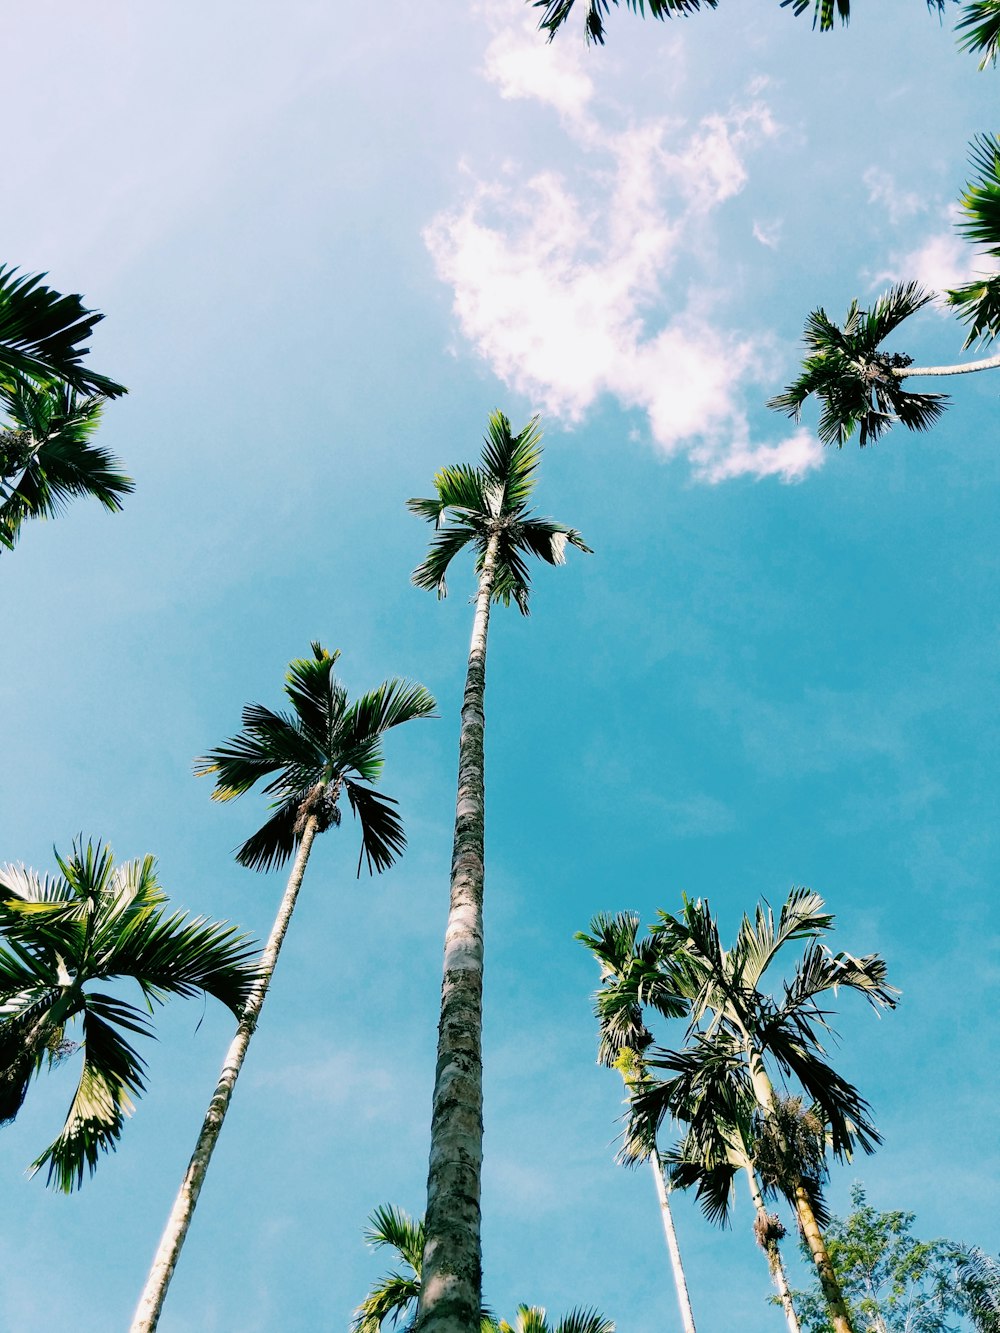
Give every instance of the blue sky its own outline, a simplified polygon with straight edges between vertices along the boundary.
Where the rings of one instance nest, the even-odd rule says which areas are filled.
[[[461,689],[470,623],[471,571],[457,571],[443,605],[408,586],[426,534],[403,506],[443,464],[475,457],[490,409],[543,417],[546,445],[539,508],[579,528],[596,553],[538,573],[531,620],[500,613],[493,622],[488,699],[485,1277],[493,1306],[596,1304],[629,1333],[672,1327],[674,1307],[651,1182],[613,1166],[618,1080],[594,1065],[593,963],[572,937],[596,911],[677,909],[681,893],[707,895],[730,933],[741,911],[807,883],[830,902],[843,948],[883,952],[904,998],[882,1021],[844,1001],[839,1065],[871,1101],[886,1143],[875,1158],[833,1171],[833,1206],[863,1177],[875,1206],[916,1210],[920,1232],[1000,1248],[988,1182],[995,1177],[997,502],[996,379],[952,380],[953,406],[935,432],[837,453],[763,406],[792,373],[804,315],[819,302],[836,315],[899,276],[945,286],[970,267],[949,211],[966,177],[966,141],[991,124],[996,87],[917,1],[859,8],[851,28],[822,37],[775,5],[745,17],[734,7],[664,26],[612,13],[606,49],[585,49],[578,29],[545,48],[520,2],[380,6],[62,3],[8,15],[5,85],[13,112],[1,257],[104,309],[93,361],[132,390],[108,410],[103,434],[138,482],[120,517],[81,503],[55,523],[31,525],[3,568],[5,647],[0,689],[6,727],[0,858],[43,867],[80,832],[107,839],[123,859],[153,851],[175,902],[266,933],[283,880],[237,868],[230,851],[263,817],[257,798],[215,808],[190,762],[236,729],[244,701],[277,702],[284,666],[315,638],[342,649],[342,675],[354,691],[397,673],[425,682],[442,716],[391,738],[385,788],[400,799],[411,847],[393,872],[357,883],[351,821],[322,841],[163,1316],[164,1333],[340,1330],[383,1263],[361,1244],[366,1214],[384,1200],[422,1210]],[[115,1156],[70,1200],[21,1173],[62,1122],[71,1071],[42,1080],[0,1143],[8,1225],[0,1235],[0,1326],[24,1333],[125,1327],[229,1040],[226,1015],[181,1001],[163,1014],[145,1096]],[[676,1217],[700,1328],[764,1332],[778,1321],[742,1197],[731,1233],[715,1233],[683,1199]],[[962,331],[931,311],[898,344],[923,362],[959,359]]]

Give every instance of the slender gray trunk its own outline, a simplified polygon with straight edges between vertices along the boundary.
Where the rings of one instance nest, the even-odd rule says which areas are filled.
[[[259,978],[248,1000],[236,1033],[225,1058],[215,1092],[211,1100],[191,1159],[175,1201],[130,1327],[130,1333],[151,1333],[156,1329],[164,1301],[228,1107],[267,993],[270,981],[298,896],[314,838],[319,826],[316,814],[310,814],[304,823],[300,845],[261,961]]]
[[[771,1237],[764,1246],[764,1248],[772,1278],[784,1311],[789,1333],[800,1333],[800,1327],[784,1267],[777,1238]],[[744,1166],[750,1189],[751,1197],[758,1219],[763,1219],[766,1225],[768,1215],[755,1170],[749,1161],[745,1161]]]
[[[946,376],[977,372],[1000,367],[1000,354],[981,360],[954,365],[918,367],[914,366],[893,368],[891,373],[898,379],[903,379],[915,376]]]
[[[483,1130],[482,1101],[482,1025],[484,845],[485,794],[484,771],[484,706],[487,636],[498,539],[495,534],[489,539],[480,576],[461,718],[458,784],[450,889],[450,908],[445,938],[443,977],[431,1134],[421,1291],[416,1326],[420,1333],[479,1333],[481,1300],[480,1204]]]
[[[687,1284],[669,1202],[669,1189],[663,1176],[662,1166],[657,1153],[651,1153],[649,1160],[654,1177],[666,1241],[669,1254],[682,1322],[685,1333],[696,1333],[695,1326]]]

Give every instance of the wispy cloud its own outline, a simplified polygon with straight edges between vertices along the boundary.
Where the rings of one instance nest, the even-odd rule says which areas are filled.
[[[465,201],[434,218],[424,235],[439,275],[454,289],[454,309],[461,330],[501,379],[571,426],[605,394],[645,414],[652,440],[665,455],[686,453],[699,480],[716,482],[743,475],[797,480],[823,462],[819,444],[803,429],[775,443],[753,440],[745,400],[748,386],[770,379],[771,345],[767,332],[737,332],[718,316],[724,296],[714,285],[721,266],[708,225],[708,218],[747,184],[746,155],[777,132],[768,106],[755,98],[692,125],[662,116],[637,122],[602,105],[600,120],[593,110],[598,92],[569,43],[545,45],[531,25],[513,26],[508,18],[487,49],[483,72],[505,98],[534,98],[559,112],[569,154],[582,162],[572,182],[564,171],[541,170],[524,180],[513,164],[498,183],[471,179]]]

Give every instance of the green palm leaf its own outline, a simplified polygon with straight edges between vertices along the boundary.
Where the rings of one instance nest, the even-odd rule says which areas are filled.
[[[59,378],[82,393],[98,393],[105,397],[116,397],[126,392],[124,387],[107,378],[89,371],[81,364],[88,349],[83,345],[103,317],[101,313],[84,309],[80,295],[62,295],[43,284],[44,275],[20,274],[10,266],[0,266],[0,382],[24,376],[44,383]]]
[[[1000,48],[1000,0],[970,0],[965,5],[955,29],[959,36],[958,49],[968,52],[982,52],[979,69],[983,71],[990,62],[995,66]]]

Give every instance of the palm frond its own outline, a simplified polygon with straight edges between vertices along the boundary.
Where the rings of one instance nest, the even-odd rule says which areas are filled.
[[[87,370],[82,363],[88,349],[84,344],[103,317],[101,313],[86,309],[79,294],[63,295],[44,285],[45,274],[20,274],[10,266],[0,266],[0,382],[19,375],[44,382],[58,377],[80,391],[116,397],[126,392],[123,386],[103,376]]]
[[[541,430],[538,416],[533,417],[521,431],[514,435],[509,419],[501,412],[495,410],[490,416],[482,454],[482,467],[485,478],[497,488],[502,496],[502,513],[515,514],[525,506],[537,482],[536,474],[541,458]]]
[[[447,596],[447,570],[452,560],[469,542],[476,541],[480,535],[474,526],[457,524],[436,531],[424,560],[412,572],[411,581],[418,588],[436,592],[439,600]]]
[[[409,1333],[412,1328],[411,1318],[420,1295],[420,1281],[415,1275],[390,1272],[380,1279],[357,1308],[351,1323],[351,1333],[383,1333],[405,1321],[405,1333]]]
[[[555,1329],[555,1333],[615,1333],[615,1323],[607,1319],[594,1308],[586,1309],[580,1308],[572,1311],[560,1320]]]
[[[969,0],[963,7],[962,15],[954,28],[959,37],[958,46],[961,51],[973,53],[983,53],[978,68],[983,71],[991,62],[995,67],[1000,49],[1000,0]]]
[[[277,772],[282,775],[279,787],[293,786],[308,789],[322,776],[324,760],[322,749],[315,739],[303,731],[294,717],[274,712],[261,704],[252,703],[245,706],[242,713],[243,731],[194,762],[195,776],[217,775],[212,799],[222,801],[234,800],[249,790],[262,778]]]
[[[278,805],[271,817],[236,850],[235,855],[238,863],[250,869],[269,871],[282,865],[292,856],[298,841],[295,830],[300,806],[309,793],[304,789]]]
[[[622,0],[626,8],[644,17],[647,5],[651,18],[662,20],[677,16],[684,16],[698,12],[703,2],[706,9],[716,9],[719,0]],[[550,41],[568,20],[576,0],[532,0],[534,7],[544,9],[543,14],[539,22],[539,29],[548,33]],[[603,45],[605,41],[605,19],[610,11],[610,4],[618,5],[620,0],[585,0],[584,26],[587,41]]]
[[[976,344],[987,344],[1000,335],[1000,275],[992,275],[946,291],[947,302],[956,309],[959,319],[970,327],[964,345],[966,349]]]
[[[122,1016],[125,1007],[108,1001],[108,997],[90,995],[83,1017],[83,1064],[78,1085],[62,1130],[55,1140],[32,1164],[32,1173],[47,1165],[46,1183],[69,1193],[81,1185],[87,1169],[93,1175],[101,1152],[115,1150],[127,1116],[133,1111],[132,1097],[140,1095],[144,1089],[144,1064],[138,1054],[116,1030],[116,1026],[132,1027],[136,1032],[145,1030]]]
[[[519,522],[516,531],[517,544],[539,558],[552,565],[565,565],[565,551],[568,544],[586,553],[593,553],[591,548],[584,543],[578,531],[546,519],[534,519],[528,518]]]
[[[328,741],[331,726],[335,724],[346,703],[346,691],[338,686],[332,674],[334,666],[341,653],[338,649],[331,653],[318,643],[313,642],[313,657],[293,660],[287,669],[284,689],[302,726],[294,728],[298,732],[303,731],[314,744],[321,746]]]
[[[360,696],[345,713],[337,738],[343,749],[346,766],[358,767],[366,781],[374,781],[381,772],[381,757],[367,759],[367,769],[363,771],[353,757],[356,750],[368,755],[372,742],[392,728],[416,719],[433,717],[436,701],[421,684],[398,678],[380,683],[377,688]]]
[[[832,928],[833,914],[823,911],[824,901],[819,895],[806,888],[792,890],[782,907],[776,924],[769,904],[765,901],[758,905],[753,922],[744,914],[732,955],[732,971],[739,984],[755,988],[782,947],[790,941],[811,937]]]
[[[351,806],[361,825],[362,847],[358,864],[359,878],[362,865],[366,860],[370,874],[379,873],[391,866],[405,848],[406,841],[402,823],[395,809],[396,800],[345,778],[344,785]]]
[[[419,1272],[422,1262],[425,1234],[423,1219],[413,1219],[399,1206],[383,1204],[375,1208],[369,1218],[364,1234],[364,1241],[373,1248],[390,1247],[396,1250],[415,1272]]]

